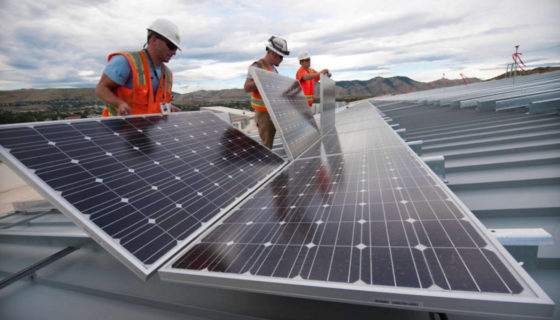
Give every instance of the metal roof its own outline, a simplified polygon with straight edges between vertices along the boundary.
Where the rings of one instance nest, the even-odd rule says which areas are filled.
[[[560,75],[555,73],[515,78],[515,85],[508,79],[419,92],[370,100],[387,117],[387,121],[410,142],[422,140],[421,156],[444,155],[447,184],[488,228],[525,228],[542,227],[559,240],[560,234],[560,120],[557,113],[559,89],[553,85],[559,83]],[[38,213],[31,210],[21,211],[0,219],[0,277],[7,278],[57,252],[65,255],[64,248],[80,246],[80,250],[75,251],[32,273],[28,277],[0,290],[0,319],[24,318],[31,319],[53,318],[62,319],[91,319],[108,318],[131,319],[246,319],[250,318],[305,319],[379,318],[428,319],[428,314],[414,311],[317,301],[299,297],[285,297],[165,282],[155,276],[144,283],[58,212],[40,208]],[[560,302],[560,254],[559,245],[539,247],[539,260],[551,263],[528,271],[555,302]],[[485,107],[476,109],[479,101],[495,101],[497,110],[504,100],[511,103],[513,93],[516,107],[497,111]],[[514,93],[522,86],[533,88],[534,94],[525,95],[539,100],[521,98]],[[556,88],[543,93],[552,93],[553,98],[543,98],[541,88],[548,85]],[[448,315],[448,319],[481,319],[457,315]],[[538,108],[546,110],[544,114],[530,114]],[[509,88],[509,96],[503,96]]]
[[[380,98],[371,100],[397,129],[406,129],[406,141],[422,141],[422,156],[444,155],[445,161],[445,172],[448,185],[471,210],[489,227],[509,226],[522,227],[543,227],[552,234],[554,238],[560,239],[560,119],[557,111],[560,105],[550,107],[542,113],[531,113],[531,104],[545,96],[560,100],[560,71],[516,78],[515,83],[510,79],[506,79]],[[560,248],[556,247],[540,248],[539,257],[560,259]]]

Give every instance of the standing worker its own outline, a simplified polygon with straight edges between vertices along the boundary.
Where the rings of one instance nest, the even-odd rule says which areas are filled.
[[[251,99],[251,103],[252,107],[255,111],[255,118],[262,144],[271,149],[272,147],[276,130],[264,103],[264,102],[250,73],[248,73],[244,88],[245,92],[252,92]],[[253,63],[249,68],[254,67],[269,70],[267,71],[278,73],[277,68],[283,60],[284,57],[289,55],[289,53],[286,40],[278,37],[272,36],[268,41],[266,48],[266,53],[263,58]]]
[[[178,28],[175,24],[165,19],[156,19],[147,29],[147,42],[142,50],[134,52],[120,52],[109,55],[108,62],[98,83],[95,90],[96,96],[107,103],[102,115],[104,117],[117,115],[121,116],[139,114],[162,113],[162,104],[169,104],[172,98],[172,73],[165,65],[176,53],[177,49],[182,50],[179,46],[180,40]],[[174,106],[170,106],[172,112],[181,110]]]
[[[331,74],[328,69],[324,69],[319,72],[315,71],[314,69],[310,68],[310,57],[309,53],[304,51],[297,56],[301,66],[298,70],[296,74],[296,78],[300,83],[304,94],[310,107],[312,107],[314,92],[314,83],[319,82],[321,74],[324,74],[331,78]]]

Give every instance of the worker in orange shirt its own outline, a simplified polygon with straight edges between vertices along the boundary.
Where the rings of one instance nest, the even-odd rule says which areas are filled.
[[[299,53],[298,58],[301,66],[298,70],[296,74],[296,79],[299,81],[302,88],[305,96],[310,107],[312,107],[314,92],[314,83],[319,82],[321,74],[326,74],[329,78],[332,75],[328,69],[324,69],[318,72],[314,69],[310,67],[310,56],[308,52],[304,51],[304,52]]]

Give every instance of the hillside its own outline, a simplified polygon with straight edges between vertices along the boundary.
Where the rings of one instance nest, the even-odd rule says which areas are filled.
[[[360,97],[373,97],[383,95],[404,93],[448,86],[463,85],[463,80],[439,80],[429,83],[419,82],[406,77],[398,76],[389,78],[378,77],[365,81],[340,81],[336,83],[336,95],[338,99],[344,99]],[[475,78],[467,79],[468,83],[478,82],[482,80]]]
[[[64,107],[72,109],[87,105],[104,104],[94,95],[94,88],[64,88],[62,89],[25,89],[6,91],[0,91],[0,109],[17,111],[40,110]],[[440,79],[428,83],[416,81],[407,77],[398,76],[389,78],[376,77],[369,80],[337,81],[336,86],[336,95],[338,100],[351,100],[378,96],[383,95],[404,93],[448,86],[463,85],[463,79],[444,80]],[[225,89],[223,90],[204,90],[183,94],[177,94],[174,99],[174,103],[184,107],[223,104],[234,107],[246,107],[250,96],[241,89]],[[529,70],[523,74],[543,73],[560,70],[560,67],[542,67]],[[467,78],[468,83],[478,82],[482,80],[475,78]],[[501,79],[505,75],[503,74],[489,80]],[[318,85],[314,95],[318,96]]]
[[[527,75],[534,74],[551,72],[560,70],[560,67],[538,67],[524,72],[518,71],[518,75]],[[497,80],[505,78],[505,73],[502,74],[498,76],[487,80],[488,81],[493,80]]]
[[[202,90],[189,93],[185,94],[181,94],[174,97],[174,102],[187,105],[194,104],[212,104],[230,102],[249,102],[249,95],[242,89],[224,89],[222,90]]]
[[[32,102],[37,102],[70,100],[93,101],[97,100],[97,99],[94,93],[94,88],[61,88],[59,89],[25,89],[6,91],[0,91],[0,105],[4,105],[13,103]]]
[[[339,100],[372,97],[382,95],[403,93],[447,86],[451,86],[463,84],[463,80],[448,80],[448,84],[443,80],[439,80],[432,82],[433,86],[429,83],[419,82],[406,77],[393,77],[389,78],[378,77],[365,81],[356,80],[350,81],[340,81],[336,82],[336,95]],[[177,96],[174,101],[183,104],[192,104],[209,103],[211,104],[233,102],[249,102],[249,94],[245,93],[243,89],[227,89],[225,90],[215,90],[211,91],[203,90]],[[476,78],[469,78],[467,82],[478,82],[482,80]],[[316,86],[315,96],[319,96],[319,87]]]

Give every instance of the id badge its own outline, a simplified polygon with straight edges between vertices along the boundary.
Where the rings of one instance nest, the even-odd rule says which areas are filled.
[[[172,107],[171,103],[162,103],[161,102],[160,107],[162,114],[167,114],[171,113],[171,107]]]

